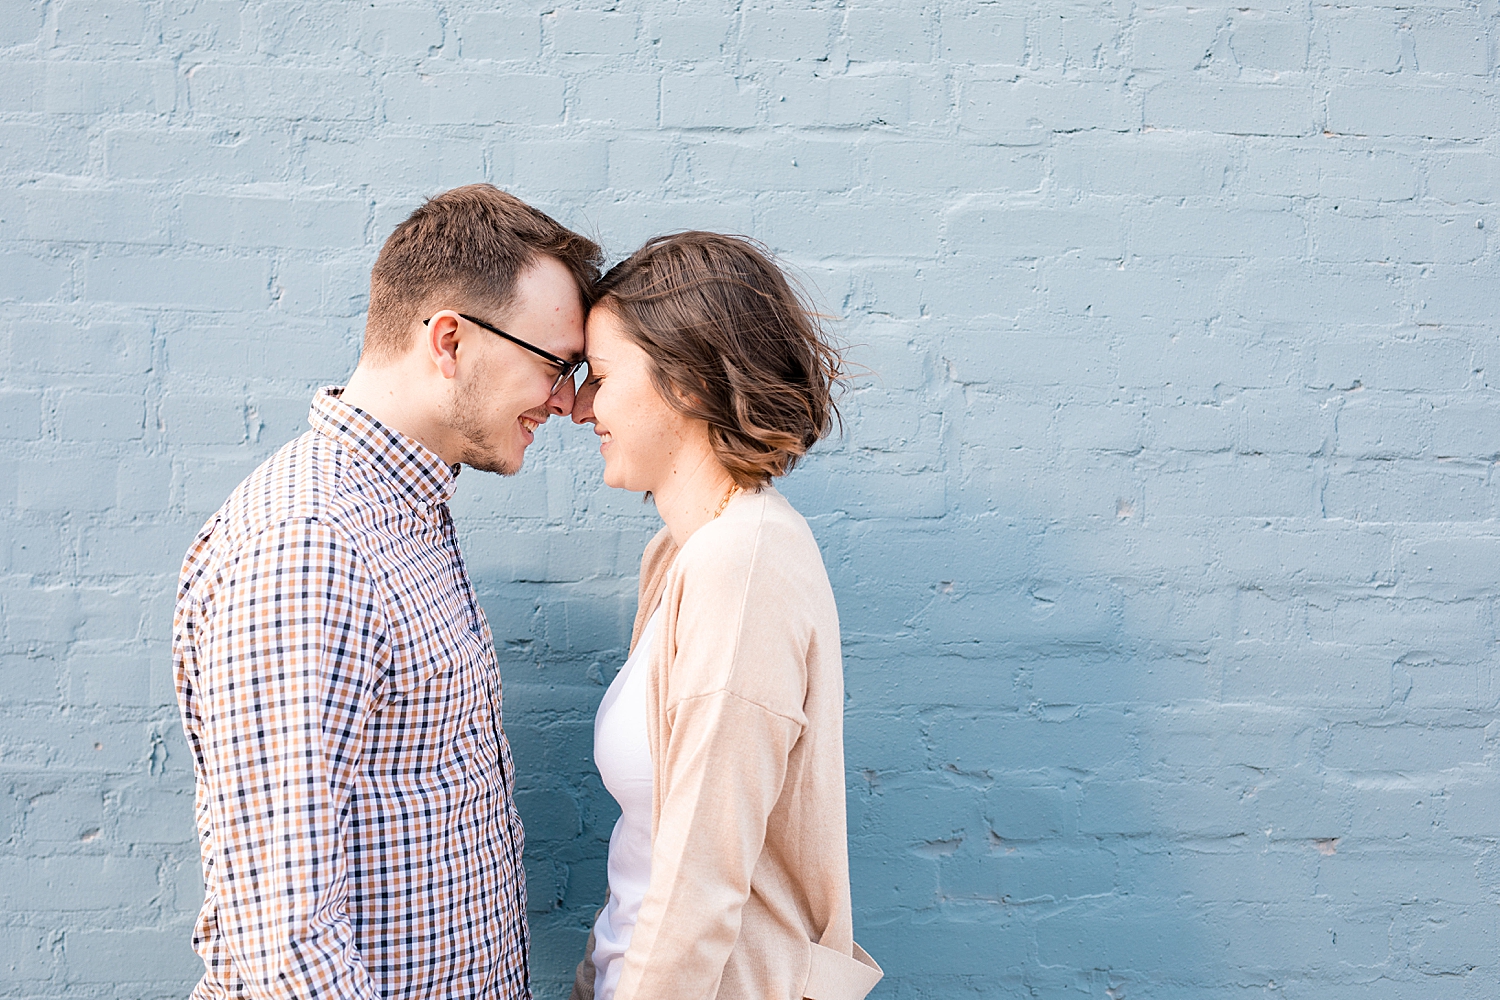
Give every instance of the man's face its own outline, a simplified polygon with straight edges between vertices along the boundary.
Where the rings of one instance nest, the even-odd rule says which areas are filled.
[[[566,415],[572,410],[575,389],[570,378],[551,391],[560,370],[539,355],[465,321],[450,397],[443,413],[444,421],[460,438],[459,461],[477,469],[510,475],[520,470],[526,448],[533,442],[535,429],[553,414]],[[569,361],[581,357],[584,345],[583,311],[577,284],[566,266],[546,256],[520,274],[512,307],[500,316],[473,315],[538,348]]]

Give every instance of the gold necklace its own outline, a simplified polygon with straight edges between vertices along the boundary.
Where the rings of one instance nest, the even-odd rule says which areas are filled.
[[[740,491],[740,487],[736,484],[732,483],[729,489],[720,501],[712,519],[717,519],[724,511],[734,496]]]

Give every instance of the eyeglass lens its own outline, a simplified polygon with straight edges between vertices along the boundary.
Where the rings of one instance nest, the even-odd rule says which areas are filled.
[[[572,382],[576,394],[588,377],[588,365],[586,360],[581,360],[560,372],[552,387],[552,393],[556,393],[565,382]]]

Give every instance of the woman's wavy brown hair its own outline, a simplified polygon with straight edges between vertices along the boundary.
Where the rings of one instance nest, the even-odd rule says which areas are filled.
[[[830,343],[805,295],[791,283],[764,247],[749,238],[696,231],[656,237],[613,268],[595,286],[595,307],[609,310],[650,358],[653,380],[664,401],[683,414],[706,422],[715,455],[740,488],[757,489],[789,471],[839,418],[833,392],[844,383],[843,361],[837,348]]]

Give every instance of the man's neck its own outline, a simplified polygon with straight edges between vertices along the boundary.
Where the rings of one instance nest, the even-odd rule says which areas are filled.
[[[343,401],[365,412],[390,429],[414,439],[439,456],[449,466],[457,463],[456,450],[437,416],[436,405],[426,391],[424,373],[409,370],[410,366],[399,360],[388,365],[372,366],[362,360],[350,377],[341,397]]]

